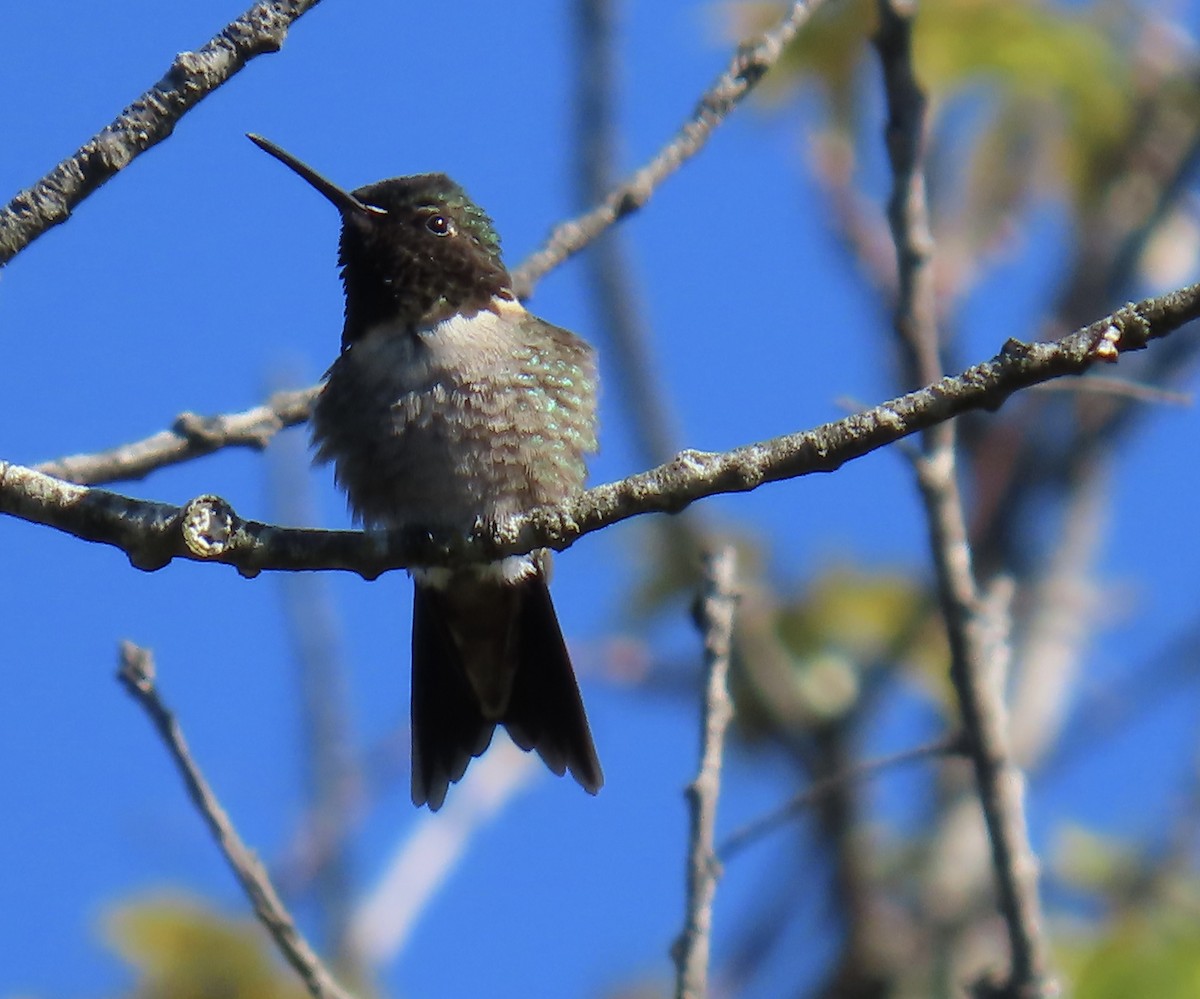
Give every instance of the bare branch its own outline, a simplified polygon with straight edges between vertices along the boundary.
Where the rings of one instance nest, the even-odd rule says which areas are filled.
[[[527,297],[538,280],[549,271],[580,251],[612,224],[640,209],[646,204],[659,184],[702,148],[715,130],[776,62],[785,48],[824,0],[798,0],[776,25],[753,41],[739,46],[729,66],[699,100],[697,108],[672,140],[645,165],[615,189],[595,208],[556,227],[543,247],[528,258],[513,274],[514,288],[520,298]]]
[[[121,644],[118,679],[150,719],[181,774],[190,798],[200,813],[251,903],[258,918],[270,934],[288,962],[299,974],[308,990],[317,999],[354,999],[333,978],[300,932],[275,890],[258,858],[243,842],[192,757],[182,732],[172,712],[163,704],[156,689],[154,660],[151,652],[128,641]]]
[[[919,746],[863,762],[810,785],[773,810],[746,824],[728,836],[716,851],[722,862],[727,862],[745,848],[797,817],[819,800],[844,784],[877,776],[888,770],[925,759],[966,754],[966,743],[961,733],[956,733]]]
[[[726,731],[734,713],[728,686],[728,674],[737,597],[735,550],[729,546],[706,557],[703,598],[697,616],[704,643],[705,695],[702,716],[702,741],[698,776],[687,788],[690,817],[689,843],[687,863],[687,893],[684,929],[675,949],[677,968],[676,999],[704,999],[708,994],[708,973],[714,899],[720,864],[715,853],[715,823]]]
[[[914,76],[911,58],[911,5],[901,0],[879,0],[880,28],[875,41],[882,66],[888,110],[885,138],[894,179],[887,212],[896,253],[897,289],[894,318],[900,346],[904,353],[904,384],[911,386],[933,382],[943,374],[938,348],[936,296],[932,265],[933,239],[930,228],[923,170],[926,98]]]
[[[1037,886],[1037,860],[1030,844],[1023,806],[1024,780],[1012,757],[1002,690],[998,677],[1009,655],[1007,607],[1001,616],[1002,627],[989,629],[974,575],[964,509],[957,477],[954,426],[947,422],[929,430],[916,463],[951,654],[951,678],[958,700],[989,839],[993,866],[1010,945],[1011,966],[1007,982],[979,984],[980,993],[1019,999],[1035,999],[1058,991],[1047,971],[1049,950],[1043,930]],[[883,70],[888,107],[885,135],[895,181],[888,213],[897,253],[898,275],[895,326],[905,356],[906,380],[911,384],[933,381],[941,375],[937,327],[937,305],[931,263],[933,241],[930,233],[922,164],[925,135],[925,98],[914,76],[911,57],[912,5],[901,0],[879,0],[880,27],[876,42]]]
[[[103,452],[73,455],[35,465],[37,471],[70,482],[85,484],[99,484],[140,479],[158,469],[204,456],[226,447],[246,447],[262,451],[278,431],[307,421],[319,389],[315,387],[275,393],[266,404],[237,413],[206,417],[190,412],[180,413],[171,428],[144,439]]]
[[[198,51],[179,53],[163,78],[126,108],[116,119],[32,187],[19,193],[0,213],[0,268],[50,227],[63,223],[84,199],[142,153],[167,138],[183,115],[240,71],[254,56],[279,50],[292,23],[320,0],[263,0],[227,26]]]
[[[60,481],[29,468],[0,461],[0,512],[65,531],[81,539],[113,545],[126,552],[136,567],[151,571],[177,558],[231,564],[248,577],[264,570],[344,569],[372,578],[387,570],[411,565],[490,560],[544,546],[563,551],[581,536],[631,517],[652,512],[677,512],[698,499],[717,494],[750,491],[766,483],[834,470],[847,462],[973,409],[996,409],[1017,390],[1064,375],[1082,373],[1098,362],[1112,362],[1123,352],[1141,349],[1200,315],[1200,285],[1195,285],[1127,307],[1055,342],[1029,344],[1010,339],[996,357],[924,388],[822,427],[718,453],[685,450],[665,465],[588,491],[558,507],[544,507],[496,525],[484,525],[469,537],[434,537],[422,532],[395,532],[391,535],[280,528],[239,518],[223,499],[203,495],[181,508]]]

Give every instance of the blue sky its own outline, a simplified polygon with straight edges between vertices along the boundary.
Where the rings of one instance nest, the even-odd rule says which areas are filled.
[[[336,354],[342,305],[335,267],[337,219],[331,207],[243,137],[258,131],[347,188],[401,173],[447,171],[492,214],[514,265],[571,211],[571,28],[565,6],[545,0],[516,5],[326,3],[295,25],[282,52],[259,60],[178,124],[175,136],[134,163],[0,273],[0,457],[22,463],[114,446],[166,428],[180,410],[221,413],[252,407],[274,386],[312,384]],[[269,861],[291,844],[304,810],[294,676],[278,576],[244,580],[226,567],[177,564],[151,575],[132,569],[120,553],[8,519],[0,520],[0,618],[5,642],[0,825],[0,995],[97,996],[128,986],[127,971],[101,945],[100,917],[113,902],[166,889],[193,893],[237,914],[247,909],[145,720],[113,680],[118,639],[154,648],[164,696],[177,712],[199,761],[245,838]],[[682,910],[683,795],[697,753],[696,706],[603,678],[616,641],[645,638],[627,602],[649,526],[635,521],[584,539],[556,562],[555,601],[577,661],[608,785],[597,799],[541,773],[478,838],[381,977],[396,995],[589,996],[629,979],[665,980]],[[872,402],[891,395],[889,342],[879,309],[825,227],[825,206],[806,177],[798,117],[744,109],[626,226],[664,386],[687,446],[718,450],[837,418],[844,398]],[[161,76],[175,52],[197,47],[242,10],[242,0],[171,7],[129,0],[117,6],[76,5],[65,26],[20,3],[0,9],[0,33],[11,42],[0,65],[1,188],[6,198],[47,172]],[[1197,547],[1194,516],[1196,410],[1162,407],[1117,462],[1113,537],[1103,551],[1100,580],[1121,596],[1103,643],[1089,659],[1085,695],[1144,660],[1195,614]],[[924,572],[923,529],[910,473],[899,455],[882,452],[838,472],[703,504],[715,521],[749,526],[769,545],[775,578],[798,583],[839,560]],[[1033,825],[1043,846],[1070,817],[1137,839],[1148,839],[1193,762],[1194,688],[1034,794]],[[629,4],[622,21],[623,167],[640,165],[673,133],[729,57],[714,6]],[[334,573],[321,578],[339,618],[355,747],[376,745],[407,717],[409,582],[399,573],[372,583]],[[992,354],[1007,336],[1034,336],[1069,233],[1060,213],[1045,205],[1010,258],[970,301],[963,328],[972,361]],[[291,430],[269,456],[229,451],[115,489],[177,504],[203,492],[223,495],[246,518],[273,519],[267,462],[298,460],[303,431]],[[404,777],[366,813],[353,850],[356,887],[365,896],[416,822]],[[795,839],[783,836],[746,853],[721,883],[716,945],[780,870],[798,873]],[[732,750],[721,827],[738,826],[789,791],[791,774],[780,759]],[[595,341],[607,371],[581,265],[572,261],[539,285],[531,308]],[[641,470],[618,392],[603,395],[601,452],[591,465],[594,483]],[[814,976],[835,945],[818,900],[802,903],[797,929],[810,951],[788,980]],[[700,655],[683,609],[653,630],[653,653],[681,662]],[[317,526],[349,525],[326,468],[310,472]],[[881,726],[875,751],[916,742],[910,722]],[[885,789],[881,816],[903,811]]]

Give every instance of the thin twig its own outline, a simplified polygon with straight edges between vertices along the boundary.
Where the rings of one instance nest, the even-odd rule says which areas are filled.
[[[966,745],[960,732],[909,749],[862,762],[810,785],[773,810],[755,819],[736,830],[725,839],[717,851],[720,861],[726,862],[750,845],[794,819],[822,798],[846,783],[862,781],[907,764],[930,758],[965,754]]]
[[[678,511],[705,496],[754,490],[765,483],[836,469],[854,459],[974,409],[994,410],[1019,389],[1065,375],[1082,373],[1097,363],[1111,363],[1123,352],[1140,349],[1200,316],[1200,285],[1195,285],[1127,307],[1055,342],[1027,344],[1010,339],[995,358],[872,409],[817,428],[718,453],[685,451],[663,466],[588,491],[556,507],[544,507],[494,525],[483,525],[469,537],[433,537],[421,533],[363,534],[358,532],[287,529],[241,519],[223,499],[202,495],[182,508],[67,483],[22,466],[0,461],[0,512],[62,530],[79,538],[120,547],[135,566],[152,572],[176,558],[231,564],[246,576],[266,570],[345,569],[369,578],[406,565],[491,560],[543,546],[563,550],[584,535],[639,514]]]
[[[127,641],[121,644],[118,679],[150,719],[181,774],[190,798],[200,813],[252,905],[256,915],[270,934],[288,962],[299,974],[310,993],[317,999],[354,999],[335,980],[313,951],[278,896],[258,858],[243,842],[191,756],[182,732],[172,712],[163,704],[156,689],[154,660],[150,651]]]
[[[171,429],[107,451],[69,456],[36,465],[36,470],[65,481],[92,485],[140,479],[158,469],[204,456],[227,447],[246,447],[261,451],[279,431],[307,420],[319,389],[312,388],[279,392],[272,395],[267,403],[241,412],[207,417],[190,412],[181,413],[175,420]]]
[[[1029,999],[1051,994],[1055,988],[1048,974],[1048,945],[1043,931],[1037,887],[1037,860],[1030,844],[1023,808],[1024,779],[1011,756],[1002,691],[994,678],[1007,654],[1007,614],[1004,620],[1005,641],[989,641],[984,611],[973,571],[964,510],[957,478],[954,427],[948,422],[931,429],[924,437],[924,452],[917,460],[917,477],[924,503],[951,656],[951,678],[958,700],[989,839],[1001,910],[1008,933],[1012,965],[1006,982],[977,984],[977,994]],[[932,381],[942,374],[937,328],[937,306],[931,262],[933,241],[930,233],[922,164],[925,135],[925,98],[914,76],[911,55],[911,6],[901,0],[879,0],[880,27],[876,42],[883,70],[888,107],[886,138],[894,179],[888,214],[897,251],[898,275],[895,327],[904,354],[905,378],[911,385]]]
[[[1038,387],[1038,391],[1055,391],[1082,394],[1091,393],[1116,397],[1149,404],[1191,407],[1196,399],[1192,393],[1172,390],[1145,382],[1120,378],[1091,375],[1089,377],[1070,382],[1047,383]]]
[[[778,59],[785,48],[824,0],[799,0],[777,24],[754,40],[739,47],[728,67],[701,97],[694,112],[671,141],[627,180],[611,191],[605,199],[593,209],[556,227],[543,247],[528,258],[513,274],[515,289],[519,297],[527,297],[535,283],[546,273],[581,250],[611,225],[643,207],[661,182],[701,149],[714,131],[755,86]]]
[[[142,153],[168,137],[184,114],[240,71],[255,56],[280,50],[291,24],[320,0],[265,0],[250,8],[197,51],[179,53],[162,79],[123,110],[116,119],[32,187],[16,195],[6,208],[0,209],[0,268],[50,227],[63,223],[84,199]]]
[[[698,776],[687,788],[690,822],[686,878],[687,886],[684,929],[675,949],[677,969],[675,999],[704,999],[708,994],[708,975],[713,909],[719,865],[715,850],[715,823],[726,731],[734,713],[728,686],[728,674],[737,597],[735,584],[736,566],[735,549],[727,547],[706,558],[704,592],[697,616],[704,643],[705,694],[702,715],[702,740]]]

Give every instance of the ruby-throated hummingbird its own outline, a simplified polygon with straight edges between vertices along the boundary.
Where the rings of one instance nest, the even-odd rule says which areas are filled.
[[[265,139],[250,134],[255,143],[296,172],[337,207],[342,217],[340,261],[346,301],[341,354],[329,369],[311,420],[317,461],[331,461],[355,517],[369,527],[468,534],[487,524],[543,505],[559,503],[584,488],[585,454],[595,450],[595,367],[592,349],[579,338],[528,313],[516,299],[491,221],[450,178],[437,172],[384,180],[347,193]],[[575,677],[547,587],[549,552],[541,551],[467,568],[411,567],[415,588],[412,649],[412,799],[436,811],[473,756],[482,755],[500,723],[522,750],[535,750],[557,775],[569,771],[588,792],[596,793],[604,782]]]

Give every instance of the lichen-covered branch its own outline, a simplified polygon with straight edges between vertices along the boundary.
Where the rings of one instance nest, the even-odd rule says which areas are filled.
[[[178,54],[162,79],[123,110],[119,116],[66,160],[0,210],[0,267],[7,263],[46,230],[67,220],[75,208],[90,194],[144,152],[168,137],[184,114],[240,71],[254,56],[280,50],[290,25],[320,0],[263,0],[249,9],[198,50]]]
[[[686,451],[657,468],[588,491],[558,507],[541,508],[497,525],[484,525],[472,537],[440,538],[418,533],[368,534],[353,532],[287,529],[241,519],[220,497],[199,497],[182,508],[64,482],[29,468],[0,461],[0,512],[123,549],[135,566],[152,571],[176,558],[227,563],[249,576],[264,570],[344,569],[369,577],[406,565],[493,559],[543,546],[563,550],[585,534],[640,514],[678,511],[702,497],[753,490],[763,484],[836,469],[851,460],[971,410],[995,409],[1020,389],[1058,377],[1083,373],[1098,362],[1114,362],[1122,352],[1141,349],[1200,315],[1200,284],[1126,307],[1057,341],[1031,344],[1010,339],[993,359],[870,409],[817,428],[718,453]]]

